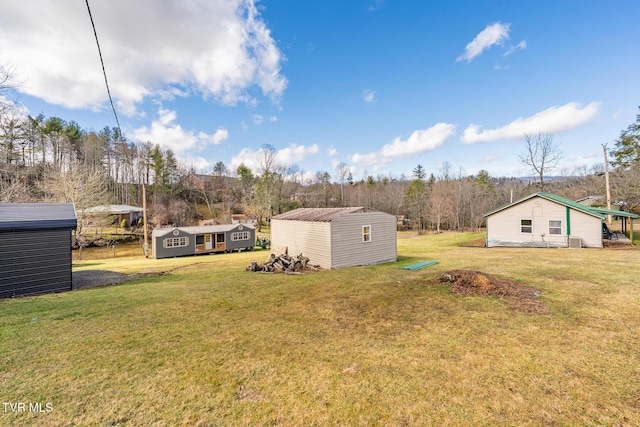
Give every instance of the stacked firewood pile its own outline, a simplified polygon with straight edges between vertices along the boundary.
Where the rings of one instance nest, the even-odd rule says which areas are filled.
[[[245,269],[248,271],[270,273],[279,273],[299,275],[306,271],[319,271],[321,266],[309,264],[310,259],[300,254],[294,258],[285,253],[277,256],[272,253],[265,263],[259,265],[257,262],[253,262]]]

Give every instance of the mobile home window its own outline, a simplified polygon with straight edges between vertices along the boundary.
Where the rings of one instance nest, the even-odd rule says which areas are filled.
[[[366,225],[362,227],[362,234],[363,242],[370,242],[371,240],[371,227],[370,225]]]
[[[530,219],[521,219],[521,233],[532,233],[532,220]]]
[[[235,232],[231,234],[231,239],[232,241],[247,240],[250,238],[249,233],[250,232],[244,231],[242,232]]]
[[[178,237],[176,238],[170,238],[164,239],[163,244],[164,248],[166,248],[183,247],[188,246],[189,242],[189,238],[187,237]]]
[[[562,233],[562,221],[560,220],[549,220],[549,234],[552,235],[561,235]]]

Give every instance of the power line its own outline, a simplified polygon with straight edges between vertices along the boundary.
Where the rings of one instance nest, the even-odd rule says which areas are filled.
[[[103,73],[106,87],[109,99],[116,122],[120,135],[122,134],[117,114],[114,105],[110,91],[106,73],[103,59],[99,43],[97,34],[91,12],[88,0],[86,0],[86,3],[90,19],[94,34],[98,50]]]

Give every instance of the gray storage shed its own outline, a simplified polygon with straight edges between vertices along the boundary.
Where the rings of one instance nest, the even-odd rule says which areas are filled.
[[[201,254],[250,250],[254,248],[256,241],[254,228],[247,224],[226,224],[222,225],[158,228],[154,229],[152,235],[152,254],[154,258],[165,258]]]
[[[272,252],[281,252],[286,249],[290,255],[302,254],[309,258],[311,263],[330,269],[344,267],[375,264],[396,261],[397,257],[396,224],[396,216],[362,207],[345,207],[343,208],[300,208],[273,217],[271,221],[271,244]]]
[[[76,213],[73,204],[63,203],[0,203],[0,298],[66,291],[72,290],[71,230],[77,229]]]

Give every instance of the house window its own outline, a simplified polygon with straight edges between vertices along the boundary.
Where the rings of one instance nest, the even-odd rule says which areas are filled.
[[[532,220],[530,219],[521,219],[521,233],[532,233]]]
[[[164,248],[166,248],[185,247],[189,245],[189,238],[187,237],[179,237],[175,238],[170,238],[164,239],[163,244]]]
[[[245,240],[249,240],[250,236],[248,231],[243,231],[245,232],[235,232],[231,234],[231,240],[234,241]]]
[[[362,227],[362,234],[363,242],[370,242],[371,240],[371,227],[370,225],[366,225]]]
[[[562,233],[562,221],[560,220],[549,220],[549,234],[552,235],[561,235]]]

